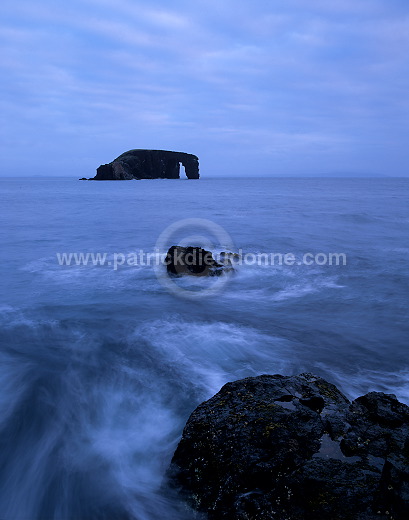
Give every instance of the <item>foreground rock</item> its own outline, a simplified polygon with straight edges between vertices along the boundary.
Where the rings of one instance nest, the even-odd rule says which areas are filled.
[[[172,276],[188,275],[199,276],[219,276],[229,271],[233,271],[230,260],[226,259],[223,264],[215,261],[211,252],[199,247],[193,247],[171,246],[166,255],[165,262],[168,274]]]
[[[226,384],[214,397],[200,405],[189,418],[171,464],[169,476],[172,485],[178,489],[193,508],[207,513],[210,519],[273,520],[352,520],[385,519],[406,520],[409,516],[409,408],[398,402],[394,395],[372,392],[351,402],[333,385],[309,373],[291,377],[263,375]]]
[[[180,178],[180,163],[184,166],[187,178],[192,179],[199,179],[199,166],[198,157],[192,154],[171,151],[136,149],[125,152],[110,163],[102,165],[97,168],[97,175],[91,180],[120,180],[143,179],[176,179]]]

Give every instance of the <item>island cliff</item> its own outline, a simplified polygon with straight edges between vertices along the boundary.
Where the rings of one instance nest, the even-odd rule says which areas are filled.
[[[192,154],[172,151],[158,150],[135,149],[125,152],[111,162],[98,167],[96,176],[91,180],[120,180],[143,179],[155,179],[159,178],[170,179],[176,179],[180,178],[180,163],[184,166],[186,175],[188,179],[199,179],[199,164],[198,157]]]

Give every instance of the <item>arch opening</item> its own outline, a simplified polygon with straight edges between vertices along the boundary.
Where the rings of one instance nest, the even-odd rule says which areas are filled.
[[[179,167],[180,177],[185,178],[189,178],[187,176],[185,167],[182,162],[179,162]],[[184,177],[183,176],[184,174]]]

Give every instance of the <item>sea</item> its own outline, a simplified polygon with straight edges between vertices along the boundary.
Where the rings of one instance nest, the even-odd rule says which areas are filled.
[[[0,178],[1,287],[0,292],[0,519],[9,520],[188,520],[194,517],[167,487],[166,472],[188,417],[198,404],[214,395],[226,382],[261,374],[297,374],[310,371],[335,384],[351,399],[370,391],[390,392],[409,404],[409,178],[254,178],[228,178],[87,182],[71,178]],[[162,259],[167,247],[175,245],[199,245],[215,253],[232,252],[233,271],[220,277],[168,278]]]

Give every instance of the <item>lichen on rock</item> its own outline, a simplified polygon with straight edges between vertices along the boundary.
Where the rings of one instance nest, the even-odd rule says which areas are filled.
[[[397,401],[396,396],[373,392],[350,402],[335,386],[311,374],[302,374],[298,376],[266,375],[252,377],[226,384],[215,396],[200,405],[192,414],[187,423],[168,472],[170,483],[195,510],[207,513],[209,519],[250,520],[360,520],[385,519],[406,520],[409,516],[409,407]]]

